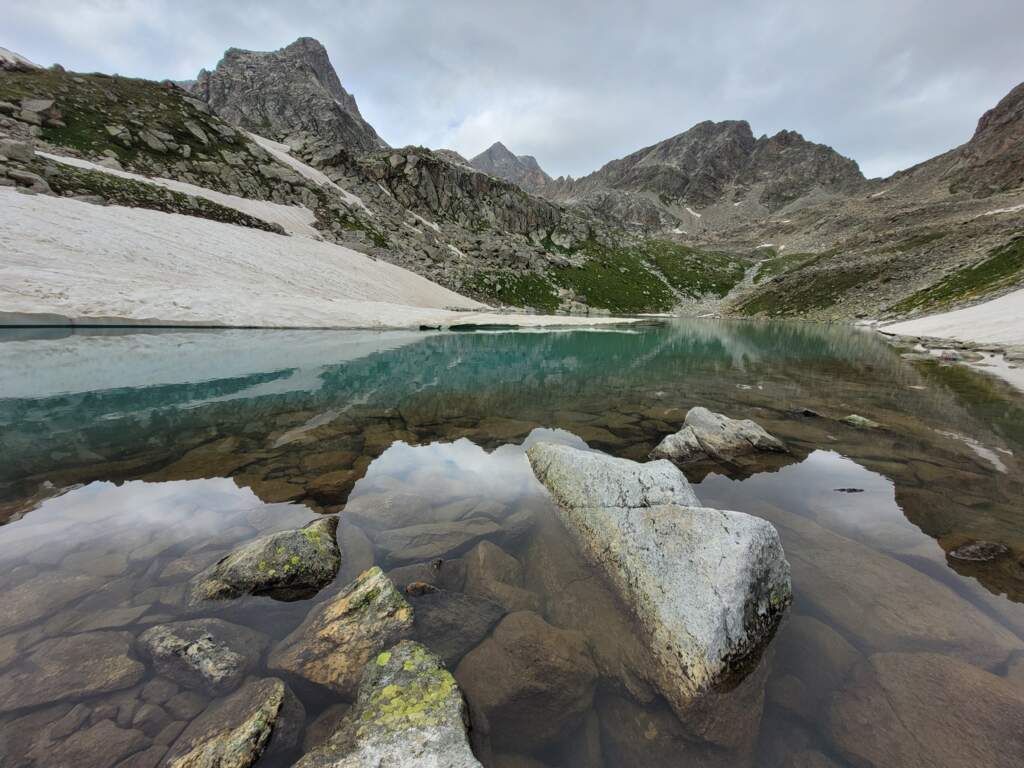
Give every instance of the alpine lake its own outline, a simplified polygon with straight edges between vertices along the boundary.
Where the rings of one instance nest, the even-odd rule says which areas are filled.
[[[1024,765],[1024,396],[995,378],[962,365],[904,358],[874,331],[807,323],[669,320],[585,330],[348,331],[0,329],[0,765],[11,766],[141,767],[167,764],[177,742],[262,678],[279,678],[294,695],[292,734],[268,745],[257,766],[286,766],[331,734],[354,698],[274,667],[268,658],[311,612],[372,566],[388,574],[414,611],[413,637],[440,655],[468,699],[473,749],[487,767]],[[632,614],[563,529],[547,491],[532,474],[523,450],[537,441],[556,441],[641,461],[696,406],[755,421],[786,444],[790,452],[735,464],[700,463],[682,467],[703,505],[760,516],[777,527],[792,571],[794,601],[765,652],[729,685],[708,696],[692,719],[676,717],[652,684],[649,655]],[[278,599],[263,594],[193,606],[186,600],[191,579],[242,544],[337,513],[341,564],[335,579],[314,594]],[[156,626],[214,618],[242,639],[244,676],[213,691],[167,672],[143,651],[140,636]],[[877,424],[871,428],[842,421],[852,413]]]

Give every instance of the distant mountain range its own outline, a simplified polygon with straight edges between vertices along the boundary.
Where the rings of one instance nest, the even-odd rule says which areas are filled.
[[[470,160],[451,150],[388,146],[361,114],[354,96],[345,90],[322,44],[304,37],[275,52],[229,49],[216,67],[178,85],[139,82],[139,97],[104,105],[104,80],[25,73],[17,55],[4,52],[6,72],[0,72],[0,102],[57,99],[60,117],[33,129],[37,140],[85,158],[117,162],[129,171],[205,185],[239,195],[309,207],[324,237],[417,272],[456,291],[490,302],[553,311],[678,311],[836,318],[905,316],[991,297],[1024,282],[1024,83],[980,118],[975,134],[964,145],[885,179],[865,179],[854,161],[791,130],[757,138],[746,121],[701,122],[680,134],[612,161],[582,178],[551,178],[531,155],[517,155],[499,141]],[[199,132],[234,142],[229,151],[212,151],[210,140],[186,156],[168,156],[165,136],[181,135],[144,101],[182,100],[181,114],[200,108],[232,126],[287,145],[294,156],[324,173],[333,185],[311,191],[266,162],[263,151],[248,143],[248,161],[220,122]]]

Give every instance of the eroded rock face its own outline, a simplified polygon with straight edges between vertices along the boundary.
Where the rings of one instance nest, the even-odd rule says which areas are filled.
[[[189,604],[196,605],[208,600],[232,599],[245,595],[265,594],[280,599],[292,599],[309,596],[334,579],[340,565],[340,555],[336,537],[338,517],[331,516],[317,519],[300,529],[283,531],[259,538],[239,548],[195,577],[190,585]]]
[[[366,663],[383,649],[410,635],[413,627],[413,610],[380,569],[375,567],[362,574],[335,597],[315,607],[301,624],[272,651],[268,660],[268,668],[297,675],[344,695],[350,695],[355,692]]]
[[[357,701],[338,729],[324,745],[307,754],[296,764],[296,768],[363,768],[367,766],[470,768],[481,768],[470,748],[467,731],[469,720],[464,699],[458,685],[437,657],[419,643],[405,640],[375,656],[366,666],[361,679]]]
[[[267,638],[254,630],[217,619],[200,619],[154,626],[142,633],[137,642],[141,651],[150,658],[158,672],[186,687],[204,689],[212,693],[224,693],[237,687],[250,669],[254,666],[267,643]]]
[[[666,458],[682,463],[707,459],[726,461],[759,451],[774,452],[785,452],[786,448],[780,441],[751,420],[735,420],[702,407],[694,407],[688,412],[682,430],[666,437],[649,455],[654,459]]]
[[[295,745],[304,719],[304,712],[300,702],[281,680],[275,678],[252,679],[229,697],[213,704],[188,726],[170,749],[165,764],[172,768],[201,768],[222,767],[249,768],[271,747],[274,751],[289,749]]]
[[[522,611],[508,615],[495,629],[490,638],[465,656],[455,673],[473,707],[479,708],[490,722],[502,722],[508,743],[499,740],[493,744],[496,749],[532,748],[549,742],[581,717],[591,706],[597,674],[582,633],[554,628],[533,612]]]
[[[657,687],[677,712],[686,713],[693,699],[730,679],[735,669],[756,658],[773,633],[792,597],[789,568],[775,527],[758,517],[697,506],[694,494],[682,474],[668,462],[634,463],[553,444],[536,444],[526,452],[535,473],[554,495],[561,519],[589,559],[600,566],[626,604],[634,609],[655,658]]]
[[[906,766],[910,768],[939,768],[969,765],[1002,767],[1019,766],[1024,752],[1024,694],[1009,682],[949,656],[934,654],[887,653],[874,655],[855,668],[843,689],[836,694],[829,714],[833,740],[853,764],[867,766]]]

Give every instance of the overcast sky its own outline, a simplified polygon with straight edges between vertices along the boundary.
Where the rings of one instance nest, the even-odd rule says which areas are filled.
[[[702,120],[747,119],[757,135],[792,128],[857,160],[867,176],[886,175],[954,147],[970,138],[978,117],[1024,78],[1024,0],[747,1],[559,0],[435,0],[359,2],[316,0],[2,0],[0,43],[42,64],[59,62],[69,69],[158,78],[191,79],[201,67],[213,68],[227,46],[271,51],[303,35],[323,41],[346,89],[355,95],[363,115],[389,144],[453,148],[470,157],[499,139],[517,154],[534,154],[548,173],[582,175],[615,158],[675,134]]]

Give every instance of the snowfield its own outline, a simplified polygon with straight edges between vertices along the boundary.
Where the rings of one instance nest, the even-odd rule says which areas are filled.
[[[1015,345],[1024,345],[1024,288],[983,303],[961,309],[884,326],[883,330],[890,333],[909,336],[923,336],[976,342]]]
[[[603,324],[623,321],[609,318],[513,315],[479,312],[486,307],[411,272],[334,244],[301,237],[290,237],[178,214],[115,206],[101,206],[68,199],[20,193],[0,187],[0,324],[45,324],[192,325],[295,328],[417,328],[421,325],[510,324],[537,326]]]

